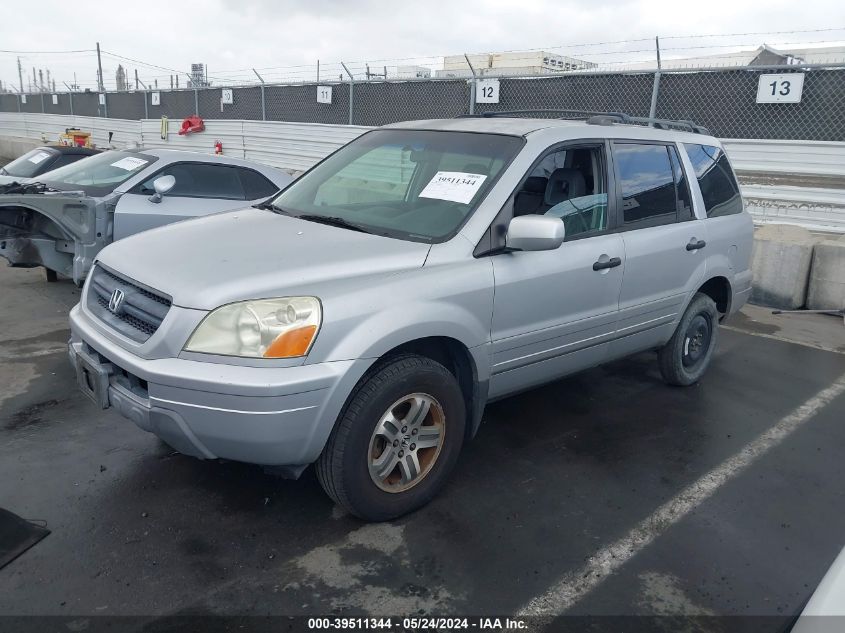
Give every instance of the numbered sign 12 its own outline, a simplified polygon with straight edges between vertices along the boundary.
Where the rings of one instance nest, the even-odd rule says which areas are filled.
[[[330,104],[332,103],[332,86],[317,86],[317,103]]]
[[[499,79],[490,78],[492,79],[482,79],[477,81],[476,90],[476,103],[486,103],[499,104],[500,86]]]
[[[804,73],[785,73],[781,74],[762,74],[759,78],[756,103],[800,103],[802,95],[804,79]]]

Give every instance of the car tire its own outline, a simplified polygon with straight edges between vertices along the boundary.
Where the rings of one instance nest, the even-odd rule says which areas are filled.
[[[316,464],[318,480],[325,491],[337,504],[359,518],[370,521],[385,521],[404,515],[427,504],[445,484],[458,458],[465,434],[466,407],[460,387],[454,375],[438,362],[422,356],[404,355],[388,360],[377,366],[364,377],[353,392]]]
[[[672,337],[667,344],[658,351],[658,359],[661,375],[666,383],[677,386],[688,386],[698,381],[707,370],[717,343],[719,327],[719,314],[715,303],[711,297],[701,293],[697,293],[685,311]]]

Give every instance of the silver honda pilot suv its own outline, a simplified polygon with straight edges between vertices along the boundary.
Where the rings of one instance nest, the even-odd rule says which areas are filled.
[[[720,321],[743,306],[751,289],[752,224],[721,143],[702,129],[685,122],[637,121],[611,114],[580,121],[489,117],[399,123],[366,133],[328,157],[264,204],[151,230],[117,242],[101,251],[71,318],[70,354],[80,388],[102,408],[111,407],[187,456],[247,461],[295,478],[313,462],[323,488],[336,503],[365,520],[386,520],[411,511],[428,502],[445,483],[465,442],[476,434],[488,402],[645,349],[656,350],[660,372],[669,385],[689,385],[701,379],[712,359]]]

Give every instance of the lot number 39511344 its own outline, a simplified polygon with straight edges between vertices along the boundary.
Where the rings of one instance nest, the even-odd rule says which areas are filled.
[[[803,91],[804,73],[785,73],[781,74],[764,74],[759,76],[756,103],[800,103]]]

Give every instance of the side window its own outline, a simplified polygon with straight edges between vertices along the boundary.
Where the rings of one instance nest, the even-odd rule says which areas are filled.
[[[608,213],[606,163],[602,146],[568,148],[549,153],[530,172],[514,197],[514,216],[537,214],[560,218],[566,227],[566,240],[604,231],[608,228]]]
[[[280,189],[268,179],[256,171],[245,168],[237,168],[247,201],[262,198],[266,198],[277,192]]]
[[[678,220],[681,221],[693,220],[695,217],[692,205],[690,192],[686,175],[682,167],[678,152],[675,146],[669,146],[668,150],[670,155],[674,176],[677,200],[678,200]]]
[[[695,144],[685,144],[684,146],[692,163],[704,201],[707,217],[713,217],[741,213],[743,207],[737,183],[724,151],[717,147]]]
[[[622,200],[622,208],[625,227],[629,229],[643,228],[673,223],[677,221],[677,206],[674,175],[667,146],[655,144],[616,143],[613,150],[618,173]]]
[[[173,175],[177,182],[167,195],[171,197],[175,196],[240,200],[245,200],[244,191],[236,168],[220,165],[197,163],[175,163],[166,167],[140,185],[140,194],[154,193],[153,182],[158,178],[165,175]]]

